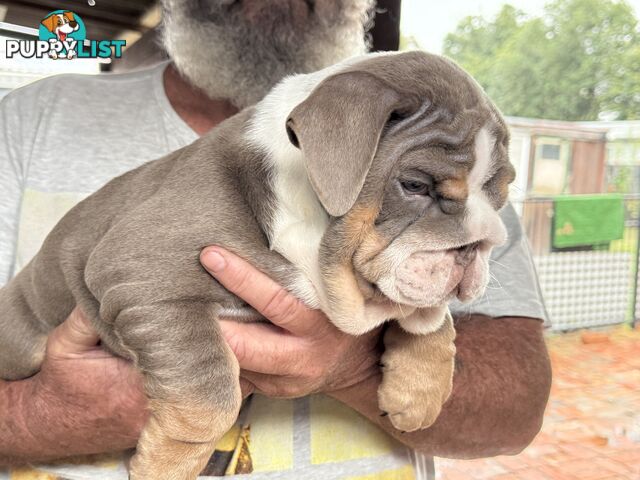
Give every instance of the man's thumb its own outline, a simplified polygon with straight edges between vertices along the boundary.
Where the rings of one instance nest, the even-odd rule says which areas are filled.
[[[84,353],[95,348],[99,341],[99,337],[91,324],[78,307],[76,307],[65,321],[55,329],[50,335],[47,344],[47,351],[48,355],[61,356],[72,356]]]

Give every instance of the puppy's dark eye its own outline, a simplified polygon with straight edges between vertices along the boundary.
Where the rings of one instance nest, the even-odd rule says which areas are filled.
[[[419,195],[424,196],[428,195],[429,191],[429,186],[425,183],[415,180],[404,180],[400,182],[401,186],[405,192],[410,195]]]

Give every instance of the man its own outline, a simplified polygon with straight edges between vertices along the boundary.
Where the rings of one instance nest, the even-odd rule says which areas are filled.
[[[231,448],[221,445],[216,455],[226,459],[221,468],[214,457],[210,470],[215,473],[251,473],[256,477],[278,474],[278,478],[425,478],[419,467],[420,454],[408,454],[402,444],[424,454],[465,458],[520,452],[538,432],[550,386],[550,369],[542,335],[543,310],[528,252],[513,209],[507,208],[502,215],[510,229],[510,243],[496,252],[491,272],[496,280],[483,300],[465,308],[457,304],[457,368],[452,395],[436,423],[430,429],[406,434],[395,430],[377,408],[379,330],[357,339],[338,332],[321,312],[309,310],[277,285],[233,255],[213,246],[204,250],[200,261],[217,280],[261,311],[274,325],[242,325],[224,321],[224,334],[241,363],[244,394],[257,391],[269,397],[304,397],[291,402],[254,395],[231,436]],[[132,74],[90,77],[61,76],[45,80],[6,96],[0,108],[0,285],[23,266],[37,250],[45,234],[72,205],[116,175],[192,142],[239,109],[258,101],[284,74],[314,70],[365,50],[364,35],[372,4],[367,0],[278,0],[230,1],[164,0],[164,44],[173,63]],[[51,335],[42,371],[28,380],[0,384],[0,464],[42,460],[74,454],[105,452],[133,447],[145,419],[145,401],[138,376],[131,366],[99,349],[97,337],[80,311],[76,311]]]

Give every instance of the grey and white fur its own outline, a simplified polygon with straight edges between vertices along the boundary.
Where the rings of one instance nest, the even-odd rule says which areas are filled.
[[[505,229],[497,213],[505,201],[514,172],[507,158],[508,133],[501,115],[470,76],[448,59],[420,52],[358,56],[316,73],[291,76],[282,81],[256,106],[243,110],[188,147],[118,177],[73,208],[50,233],[37,256],[0,292],[0,378],[13,381],[36,373],[42,362],[46,337],[78,304],[98,331],[106,349],[129,360],[142,372],[151,412],[130,467],[132,479],[195,479],[221,437],[233,424],[241,404],[238,363],[222,337],[217,319],[223,314],[245,319],[253,313],[244,303],[215,282],[199,264],[199,254],[204,247],[218,244],[240,255],[314,307],[321,308],[337,327],[356,336],[390,320],[384,336],[383,375],[377,401],[395,427],[407,432],[433,424],[452,387],[455,331],[445,304],[454,297],[467,301],[481,293],[487,283],[487,263],[491,249],[505,240]]]

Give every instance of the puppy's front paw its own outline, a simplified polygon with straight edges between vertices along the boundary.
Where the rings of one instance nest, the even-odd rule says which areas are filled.
[[[383,378],[378,390],[378,398],[379,408],[388,414],[389,419],[395,428],[408,432],[426,428],[433,424],[440,413],[443,405],[451,393],[453,381],[455,350],[453,340],[455,333],[451,324],[446,323],[439,331],[425,335],[413,335],[403,331],[395,325],[385,333],[385,352],[382,356]]]
[[[385,354],[382,358],[383,364],[385,365],[382,382],[378,390],[378,398],[379,408],[388,414],[389,419],[396,429],[408,432],[426,428],[432,425],[441,412],[442,406],[451,393],[452,384],[451,373],[453,366],[453,358],[450,368],[444,368],[445,371],[433,378],[425,378],[419,369],[403,366],[398,358]]]

